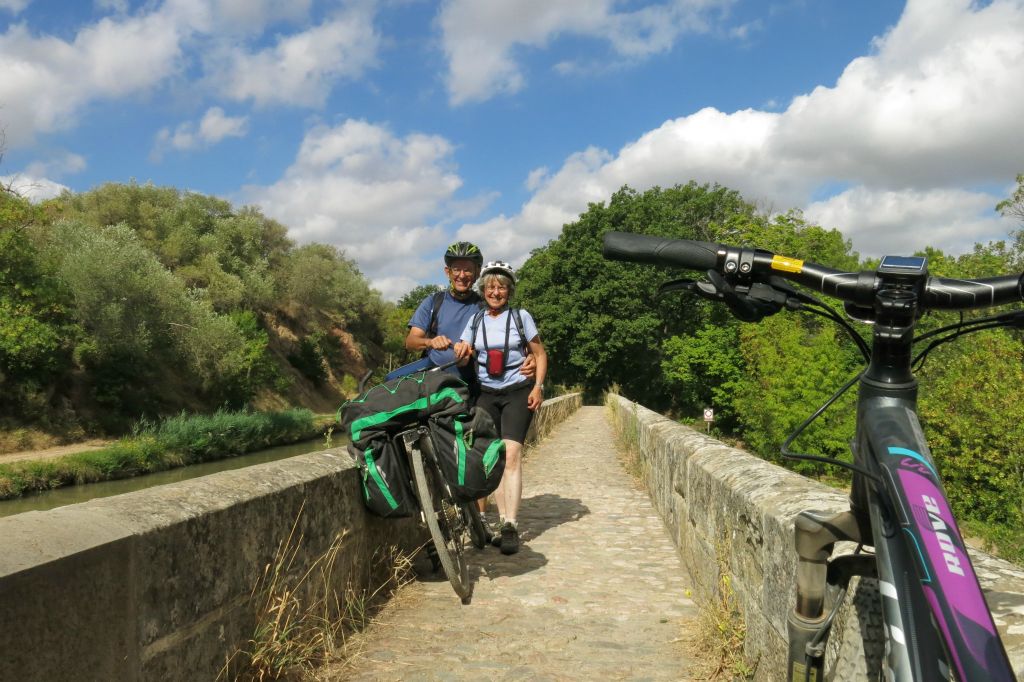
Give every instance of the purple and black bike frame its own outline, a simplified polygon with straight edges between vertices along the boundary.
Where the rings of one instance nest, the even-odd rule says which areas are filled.
[[[911,371],[911,346],[917,315],[917,293],[924,290],[925,280],[887,282],[882,272],[878,275],[871,363],[860,379],[853,463],[871,474],[854,473],[850,511],[830,516],[804,511],[796,520],[796,543],[798,555],[797,606],[790,619],[790,681],[822,679],[827,632],[819,634],[824,617],[824,593],[827,584],[843,588],[853,574],[878,579],[886,641],[884,680],[949,680],[951,670],[961,682],[979,680],[1012,681],[1016,679],[986,603],[917,416],[917,382]],[[875,553],[829,558],[835,541],[846,540],[873,547]]]

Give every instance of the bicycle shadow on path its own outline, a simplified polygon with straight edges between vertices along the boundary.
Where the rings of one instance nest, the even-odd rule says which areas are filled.
[[[519,553],[504,556],[497,547],[488,546],[481,551],[468,545],[465,554],[472,583],[483,579],[518,576],[534,571],[548,564],[548,559],[544,554],[530,548],[529,543],[547,531],[562,524],[575,522],[591,513],[589,508],[578,498],[568,498],[552,493],[544,493],[523,499],[520,514],[521,543]],[[417,582],[431,583],[448,581],[444,570],[435,570],[428,557],[424,545],[416,554],[413,561],[413,573]],[[493,516],[493,502],[490,509]]]

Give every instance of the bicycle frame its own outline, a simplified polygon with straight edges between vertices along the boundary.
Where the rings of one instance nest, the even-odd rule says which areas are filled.
[[[830,516],[804,511],[796,521],[796,544],[799,557],[796,611],[790,619],[790,680],[821,679],[828,634],[824,609],[826,583],[843,589],[852,575],[878,578],[886,637],[885,680],[948,680],[951,668],[960,680],[1015,680],[960,534],[917,417],[917,382],[910,369],[911,348],[917,312],[913,291],[901,287],[890,292],[892,305],[883,304],[874,329],[871,361],[859,384],[856,437],[853,445],[854,463],[872,476],[856,472],[851,490],[851,511]],[[835,542],[843,539],[875,547],[875,554],[829,559]]]

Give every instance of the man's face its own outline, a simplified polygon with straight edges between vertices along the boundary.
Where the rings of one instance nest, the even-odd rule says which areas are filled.
[[[445,272],[451,283],[453,291],[457,294],[465,294],[469,292],[479,273],[479,267],[474,261],[467,259],[458,259],[453,261],[445,268]]]

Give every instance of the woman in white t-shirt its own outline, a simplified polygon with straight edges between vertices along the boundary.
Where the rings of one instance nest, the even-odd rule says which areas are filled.
[[[499,513],[500,533],[494,537],[504,554],[513,554],[519,550],[517,515],[522,495],[521,457],[523,445],[533,414],[543,402],[543,384],[547,369],[547,356],[533,318],[526,310],[510,310],[508,303],[514,292],[516,281],[513,269],[507,263],[491,262],[482,270],[475,286],[487,306],[470,321],[454,349],[456,358],[475,360],[481,385],[481,394],[476,404],[492,416],[506,445],[506,462],[503,476],[495,495]],[[535,355],[536,363],[535,378],[524,378],[519,371],[527,354]]]

